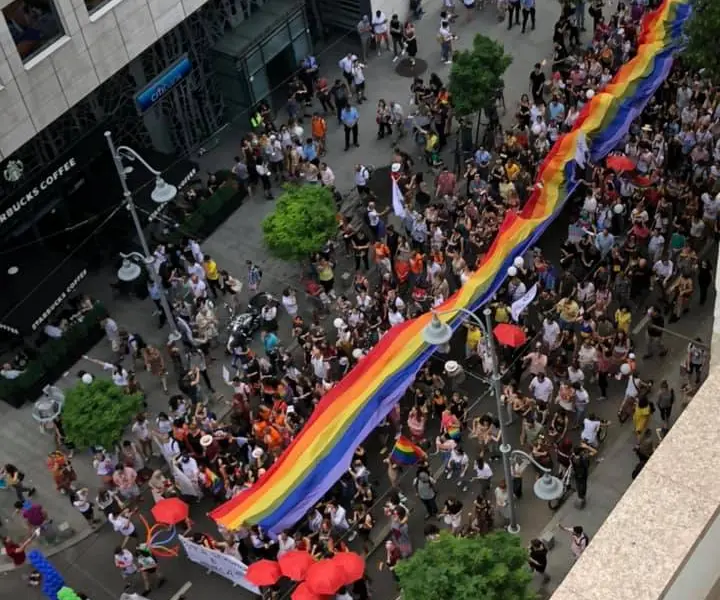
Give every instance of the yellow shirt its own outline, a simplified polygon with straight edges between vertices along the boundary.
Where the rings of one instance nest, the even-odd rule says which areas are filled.
[[[426,139],[426,144],[425,149],[429,152],[433,151],[439,139],[437,135],[433,133],[429,133]]]
[[[207,279],[215,281],[219,279],[218,267],[214,260],[211,260],[204,262],[204,268]]]
[[[559,315],[562,320],[566,322],[571,322],[576,321],[579,315],[579,306],[575,301],[571,300],[567,302],[562,302],[558,305]]]
[[[517,177],[520,172],[520,167],[515,163],[509,163],[506,167],[506,172],[508,177],[510,181],[514,181]]]
[[[510,317],[508,309],[504,305],[496,307],[494,317],[495,321],[499,323],[509,323]]]
[[[468,329],[466,343],[467,348],[474,350],[477,348],[482,338],[482,334],[481,330],[477,328]]]
[[[615,313],[615,318],[617,329],[627,334],[631,333],[630,332],[630,327],[632,319],[632,315],[629,311],[625,311],[617,310]]]
[[[318,279],[321,281],[329,281],[333,279],[334,275],[332,267],[328,264],[324,266],[318,266]]]

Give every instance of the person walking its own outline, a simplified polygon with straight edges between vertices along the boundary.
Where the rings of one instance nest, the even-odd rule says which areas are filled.
[[[520,4],[522,11],[522,33],[525,33],[528,21],[529,19],[531,26],[531,30],[535,30],[536,24],[536,13],[535,0],[521,0]]]
[[[359,114],[356,108],[348,102],[340,112],[340,118],[344,128],[345,140],[345,151],[349,150],[351,137],[352,137],[352,142],[355,147],[359,147],[358,138],[358,130]]]
[[[26,494],[31,497],[35,492],[35,487],[28,487],[24,485],[25,474],[15,466],[9,463],[4,466],[4,472],[6,479],[8,485],[12,488],[16,495],[18,501],[24,502]]]
[[[557,526],[571,535],[571,551],[576,561],[588,546],[589,538],[582,526],[567,527],[560,524]]]
[[[426,468],[421,468],[414,480],[413,485],[419,497],[426,509],[427,513],[425,517],[426,520],[437,516],[439,511],[437,504],[437,494],[436,483]]]
[[[540,574],[543,584],[547,583],[550,579],[549,575],[546,574],[548,547],[540,540],[536,538],[532,539],[528,547],[528,563],[533,572]]]

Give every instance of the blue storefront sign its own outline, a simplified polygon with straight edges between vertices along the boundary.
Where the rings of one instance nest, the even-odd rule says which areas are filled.
[[[190,73],[191,65],[189,58],[185,55],[174,63],[154,79],[141,91],[135,97],[136,105],[140,113],[144,113],[151,108],[157,103],[170,91],[176,86]]]

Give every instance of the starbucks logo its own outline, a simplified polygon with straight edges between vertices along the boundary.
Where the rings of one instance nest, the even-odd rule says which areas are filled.
[[[4,170],[4,177],[6,181],[13,183],[17,182],[22,177],[24,170],[24,166],[22,162],[18,160],[10,160],[7,164]]]

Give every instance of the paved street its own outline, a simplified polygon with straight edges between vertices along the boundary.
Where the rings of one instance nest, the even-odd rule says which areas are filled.
[[[58,522],[66,522],[84,539],[51,558],[68,583],[94,600],[117,600],[123,583],[112,563],[112,552],[119,539],[106,525],[97,533],[89,533],[82,517],[70,505],[66,498],[56,494],[43,460],[52,447],[52,437],[38,433],[28,407],[18,411],[3,405],[0,409],[0,434],[3,440],[1,461],[20,465],[38,489],[37,499]],[[522,527],[521,535],[526,541],[559,523],[567,525],[583,524],[591,537],[630,483],[630,473],[634,465],[632,426],[614,423],[590,478],[588,506],[579,512],[570,498],[554,515],[544,503],[532,497],[533,473],[526,472],[523,498],[518,504],[518,517]],[[268,257],[263,247],[259,223],[274,205],[258,195],[249,199],[202,247],[222,266],[243,279],[245,272],[244,261],[250,257],[260,263],[264,273],[263,288],[277,295],[288,284],[301,290],[301,267]],[[330,120],[327,161],[335,173],[340,190],[351,189],[354,164],[386,165],[390,160],[391,142],[375,139],[375,103],[380,97],[407,105],[411,80],[397,76],[389,55],[371,58],[367,72],[369,101],[361,107],[360,148],[343,153],[342,131]],[[479,31],[504,43],[514,60],[507,73],[505,95],[510,119],[519,96],[528,89],[527,77],[534,63],[551,54],[551,31],[559,9],[555,2],[537,6],[538,30],[525,35],[496,22],[494,9],[488,8],[467,26],[460,18],[455,30],[460,33],[459,47],[469,46],[473,34]],[[154,326],[151,313],[154,306],[148,301],[112,300],[107,283],[112,276],[109,272],[89,280],[87,292],[104,301],[119,324],[142,334],[148,342],[161,343],[164,334]],[[187,599],[234,594],[241,599],[251,595],[232,589],[229,583],[180,558],[163,561],[162,566],[170,583],[152,597],[165,600],[187,581],[194,583]],[[418,25],[419,54],[429,65],[424,77],[435,71],[445,80],[450,68],[441,64],[435,34],[438,23],[439,2],[424,2],[427,14]],[[679,365],[687,342],[678,338],[665,340],[671,350],[665,359],[639,365],[640,375],[658,381],[666,376],[678,391]],[[231,128],[223,133],[220,145],[199,159],[203,171],[229,167],[239,147],[239,135]],[[567,536],[560,532],[550,557],[548,593],[572,565]],[[421,545],[424,525],[423,513],[411,489],[412,472],[408,470],[401,483],[412,510],[410,528],[414,544]],[[684,336],[695,337],[710,329],[712,314],[708,307],[703,313],[692,312],[673,327]],[[494,401],[486,394],[486,384],[470,376],[465,384],[468,395],[476,404],[472,415],[494,412]],[[369,566],[377,599],[394,600],[396,587],[387,572],[377,573],[376,564],[383,556],[374,556]],[[28,591],[17,572],[8,572],[1,584],[9,597],[40,598],[39,590]],[[339,43],[320,56],[321,70],[330,77],[337,75],[336,61],[352,47],[347,41]],[[156,382],[143,373],[139,376],[148,393],[151,413],[166,409],[167,399]],[[609,400],[592,408],[603,418],[613,420],[625,383],[613,382]],[[80,483],[96,488],[97,478],[85,453],[74,460]],[[543,244],[552,256],[565,226],[561,223],[548,231]],[[10,493],[0,492],[0,514],[7,519],[14,498]],[[386,489],[387,481],[380,462],[370,464],[374,477],[381,481],[381,489]],[[199,529],[212,527],[201,515],[211,506],[204,504],[194,513]],[[440,480],[440,502],[459,490]],[[110,355],[108,345],[100,343],[91,356],[106,360]],[[85,363],[75,366],[61,386],[73,383],[77,369],[97,370]],[[8,517],[7,530],[15,536],[23,530],[15,517]],[[220,360],[210,367],[212,380],[220,390]],[[476,490],[458,495],[469,510]],[[280,336],[286,343],[290,341],[287,320],[281,322]],[[369,455],[376,456],[379,445],[373,438],[368,444]],[[385,519],[379,518],[376,539],[382,540]],[[645,338],[641,331],[636,340],[641,356]],[[301,310],[307,314],[310,306],[300,296]],[[492,463],[498,479],[502,470],[501,463]],[[515,425],[513,444],[517,444],[519,431]],[[466,448],[472,458],[475,448]],[[412,142],[404,141],[407,151]]]

